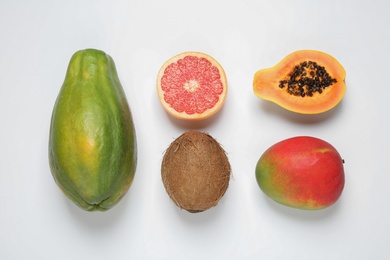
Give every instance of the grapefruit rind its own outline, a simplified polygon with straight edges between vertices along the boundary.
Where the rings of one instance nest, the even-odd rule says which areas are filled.
[[[160,69],[158,74],[156,83],[158,96],[160,102],[164,108],[168,113],[176,118],[190,120],[198,120],[205,119],[210,117],[220,110],[224,103],[226,98],[227,92],[227,81],[225,72],[222,66],[213,58],[207,54],[200,52],[196,52],[191,51],[178,54],[174,56],[165,62]],[[218,69],[223,89],[222,93],[218,95],[218,100],[213,107],[207,109],[201,113],[197,113],[189,114],[185,112],[180,112],[173,108],[170,104],[166,102],[164,97],[165,93],[161,85],[161,80],[168,66],[188,56],[194,56],[198,58],[204,58],[209,61],[212,65]],[[189,84],[193,84],[190,81]]]

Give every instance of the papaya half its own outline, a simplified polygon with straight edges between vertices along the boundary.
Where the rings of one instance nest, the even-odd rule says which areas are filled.
[[[49,138],[49,162],[52,175],[59,188],[77,205],[86,211],[105,211],[115,206],[126,193],[132,183],[135,173],[137,161],[137,151],[136,134],[130,109],[123,89],[119,80],[113,59],[107,54],[102,51],[94,49],[87,49],[76,52],[72,57],[69,63],[65,79],[57,98],[52,113]]]
[[[253,88],[255,95],[262,99],[273,102],[288,110],[303,114],[318,114],[329,110],[336,106],[342,99],[345,95],[346,89],[345,79],[346,73],[343,67],[335,58],[328,54],[320,51],[312,50],[302,50],[291,53],[274,66],[270,68],[260,70],[255,73],[253,83]]]

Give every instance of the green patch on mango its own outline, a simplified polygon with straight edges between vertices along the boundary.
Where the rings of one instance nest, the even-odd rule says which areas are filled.
[[[281,141],[273,145],[265,151],[259,159],[256,166],[256,180],[261,190],[271,199],[281,204],[299,209],[314,210],[322,209],[330,206],[338,200],[342,193],[345,181],[343,161],[340,155],[334,147],[328,143],[320,139],[307,136],[298,136]]]

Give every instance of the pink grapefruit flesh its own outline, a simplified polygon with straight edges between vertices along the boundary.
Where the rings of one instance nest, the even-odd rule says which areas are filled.
[[[215,59],[208,55],[200,52],[184,52],[171,58],[163,64],[158,74],[156,85],[159,99],[164,108],[168,113],[177,118],[193,120],[204,119],[214,115],[222,106],[225,100],[227,92],[227,82],[225,73],[221,65]]]

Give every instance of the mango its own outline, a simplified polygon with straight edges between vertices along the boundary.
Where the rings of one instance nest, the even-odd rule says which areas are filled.
[[[279,142],[273,145],[265,151],[259,159],[256,166],[256,180],[261,190],[271,199],[279,203],[290,207],[307,210],[314,210],[323,209],[332,205],[338,200],[341,195],[345,185],[344,162],[337,150],[329,143],[318,138],[307,136],[297,136]]]
[[[71,57],[64,82],[57,97],[52,113],[49,138],[49,162],[52,175],[56,183],[66,196],[82,209],[89,211],[105,211],[111,208],[119,202],[129,189],[134,177],[137,163],[137,146],[135,129],[130,109],[123,89],[119,80],[113,59],[107,54],[102,51],[94,49],[79,50]]]

